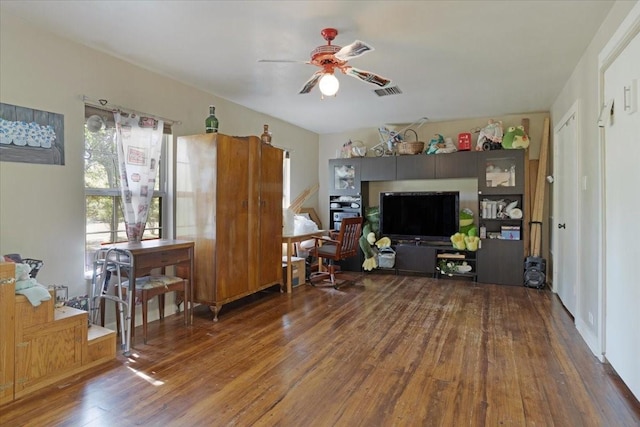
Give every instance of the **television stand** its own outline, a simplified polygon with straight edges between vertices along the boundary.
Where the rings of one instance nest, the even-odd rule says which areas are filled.
[[[431,241],[411,239],[401,239],[395,240],[394,238],[393,243],[395,245],[405,245],[420,246],[443,247],[449,247],[453,244],[449,241]]]
[[[396,251],[395,266],[396,272],[409,272],[430,275],[434,275],[436,271],[436,257],[437,253],[449,248],[453,249],[451,242],[439,241],[400,240],[396,240],[392,245]]]

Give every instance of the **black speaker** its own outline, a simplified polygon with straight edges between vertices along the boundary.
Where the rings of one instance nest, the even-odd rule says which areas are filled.
[[[539,257],[530,256],[525,259],[524,286],[529,287],[540,289],[544,287],[546,282],[546,259]]]
[[[546,278],[545,273],[536,268],[532,268],[525,270],[524,277],[524,286],[534,288],[540,289],[545,286]]]
[[[532,256],[530,256],[525,259],[525,270],[529,269],[530,268],[536,268],[541,271],[541,272],[546,273],[546,261],[544,258]]]

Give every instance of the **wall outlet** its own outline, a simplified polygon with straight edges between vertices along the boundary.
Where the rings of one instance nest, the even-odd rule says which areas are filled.
[[[590,311],[588,314],[588,319],[590,324],[593,325],[594,325],[594,318],[592,313]]]

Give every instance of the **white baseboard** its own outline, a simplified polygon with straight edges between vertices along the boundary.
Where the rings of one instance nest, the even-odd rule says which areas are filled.
[[[586,323],[580,319],[576,319],[575,324],[576,328],[587,345],[592,352],[600,362],[604,363],[605,359],[600,343],[600,339],[595,335],[591,331]]]

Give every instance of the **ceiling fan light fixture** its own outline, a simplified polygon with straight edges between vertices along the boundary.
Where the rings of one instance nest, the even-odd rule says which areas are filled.
[[[319,79],[319,88],[321,92],[324,96],[335,96],[339,88],[339,81],[333,73],[326,73]]]

